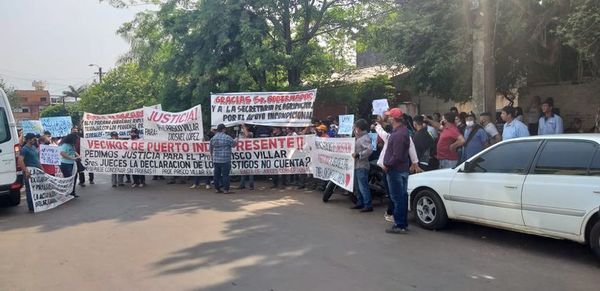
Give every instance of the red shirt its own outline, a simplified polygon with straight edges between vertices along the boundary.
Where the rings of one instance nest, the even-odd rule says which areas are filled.
[[[438,160],[450,160],[455,161],[459,160],[459,156],[457,152],[450,150],[450,145],[456,142],[458,138],[461,134],[459,130],[455,125],[450,123],[446,123],[443,130],[440,135],[437,145],[437,156]]]

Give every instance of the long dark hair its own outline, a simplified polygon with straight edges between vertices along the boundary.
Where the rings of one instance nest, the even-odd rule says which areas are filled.
[[[69,134],[62,139],[60,143],[61,145],[64,144],[74,145],[78,136],[74,133],[70,133],[72,134]]]

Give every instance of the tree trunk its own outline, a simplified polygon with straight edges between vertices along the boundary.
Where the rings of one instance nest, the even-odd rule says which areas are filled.
[[[479,114],[484,112],[488,112],[492,114],[496,113],[496,94],[495,73],[494,40],[495,6],[496,4],[495,0],[480,0],[480,7],[474,12],[476,13],[473,30],[473,64],[472,95],[473,109],[475,113]]]

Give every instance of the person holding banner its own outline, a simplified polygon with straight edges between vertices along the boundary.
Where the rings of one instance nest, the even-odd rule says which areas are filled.
[[[217,132],[214,137],[210,141],[210,155],[211,153],[214,169],[214,182],[216,190],[216,193],[232,194],[234,192],[230,192],[230,179],[231,163],[232,149],[238,142],[226,134],[226,128],[224,124],[219,124],[217,127]]]
[[[51,141],[51,136],[50,132],[46,131],[39,139],[38,141],[40,146],[43,145],[48,146],[52,144]],[[53,164],[41,164],[42,168],[44,172],[50,175],[55,176],[56,174],[56,166]],[[42,152],[41,148],[39,152]]]
[[[81,154],[80,149],[80,143],[81,139],[83,136],[82,132],[80,132],[78,127],[74,127],[71,129],[71,133],[76,135],[75,148],[76,151],[79,156]],[[79,182],[80,187],[85,187],[85,168],[82,163],[79,161],[77,163],[78,168]],[[89,184],[95,184],[94,179],[94,173],[89,172],[91,173],[88,173],[89,177]]]
[[[358,190],[358,195],[356,195],[358,199],[356,206],[352,207],[352,209],[361,209],[360,213],[373,212],[373,209],[371,203],[371,195],[369,185],[369,175],[370,165],[369,158],[372,153],[372,146],[370,136],[368,135],[369,125],[365,119],[359,119],[354,126],[354,132],[356,137],[355,146],[355,151],[352,155],[355,160],[355,180]]]
[[[75,143],[77,138],[77,134],[71,133],[62,139],[60,147],[61,160],[60,169],[62,173],[64,178],[71,177],[77,173],[73,173],[74,165],[77,161],[80,161],[80,157],[77,153],[75,149]],[[73,189],[71,195],[75,197],[79,197],[75,192],[76,183],[73,183]]]
[[[30,167],[41,168],[41,165],[39,159],[39,154],[37,150],[33,145],[35,141],[35,134],[31,133],[27,133],[24,138],[25,145],[21,148],[18,160],[19,165],[22,170],[24,175],[26,188],[28,207],[30,211],[33,211],[33,206],[30,187],[29,182],[29,178],[31,174],[29,170]]]
[[[143,188],[145,185],[145,176],[143,175],[132,175],[133,181],[131,188],[137,188],[135,187]],[[135,140],[140,139],[139,130],[135,127],[131,129],[130,134],[131,140]]]
[[[125,186],[124,181],[124,175],[122,174],[112,174],[111,177],[112,187],[123,186]],[[113,132],[110,134],[111,138],[111,139],[115,139],[117,140],[119,139],[119,135],[117,132]]]
[[[246,184],[248,184],[248,189],[250,190],[254,190],[254,176],[252,175],[242,175],[240,179],[240,185],[239,189],[244,189],[246,188]],[[240,134],[239,138],[244,139],[250,139],[254,137],[254,134],[248,129],[247,125],[243,124],[241,125],[242,131]]]

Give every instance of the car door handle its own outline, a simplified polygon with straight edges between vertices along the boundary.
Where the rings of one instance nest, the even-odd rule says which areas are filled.
[[[505,185],[504,187],[508,189],[518,189],[518,186],[513,186]]]

